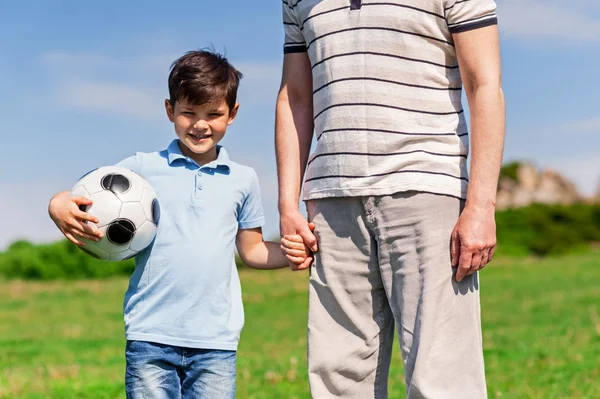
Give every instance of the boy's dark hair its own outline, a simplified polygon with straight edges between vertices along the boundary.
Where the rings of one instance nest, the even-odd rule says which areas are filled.
[[[211,103],[225,99],[230,111],[235,106],[239,84],[242,74],[233,67],[224,56],[212,50],[203,49],[188,52],[172,63],[168,81],[170,102],[173,107],[176,101],[185,100],[196,105]]]

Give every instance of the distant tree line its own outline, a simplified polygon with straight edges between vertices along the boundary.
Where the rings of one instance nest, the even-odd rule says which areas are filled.
[[[569,206],[536,204],[527,207],[496,212],[498,245],[497,256],[549,256],[581,251],[588,251],[595,245],[600,244],[600,205],[580,204]],[[104,262],[88,256],[66,240],[61,240],[54,243],[37,245],[24,241],[16,241],[4,252],[0,252],[0,276],[10,279],[14,278],[38,280],[100,278],[130,275],[135,267],[133,260],[118,262]],[[236,264],[240,267],[244,267],[243,263],[236,255]]]

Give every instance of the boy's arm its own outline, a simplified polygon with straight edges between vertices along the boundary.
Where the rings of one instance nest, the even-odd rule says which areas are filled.
[[[281,249],[280,244],[276,242],[263,241],[262,229],[259,227],[251,229],[240,229],[237,234],[236,243],[239,255],[245,264],[252,268],[259,269],[274,269],[286,267],[288,265],[288,261]]]
[[[103,235],[95,226],[87,223],[90,222],[94,224],[99,223],[97,218],[79,209],[81,205],[87,206],[92,205],[92,201],[86,197],[76,196],[71,197],[69,191],[61,191],[53,196],[50,200],[48,207],[48,212],[50,217],[57,227],[69,241],[79,246],[85,246],[84,242],[79,239],[83,238],[95,241],[99,241]],[[115,165],[127,168],[141,175],[141,160],[136,154],[123,160]]]
[[[246,265],[253,268],[267,270],[287,267],[289,262],[295,264],[301,264],[307,259],[312,262],[312,258],[307,258],[307,254],[304,244],[298,235],[298,242],[292,241],[284,238],[281,243],[269,241],[263,241],[262,228],[255,228],[251,229],[239,229],[236,239],[236,242],[239,255]],[[285,254],[283,249],[281,248],[285,248]]]

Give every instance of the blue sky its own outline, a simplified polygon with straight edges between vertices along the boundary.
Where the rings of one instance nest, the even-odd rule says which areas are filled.
[[[162,102],[167,95],[166,80],[170,63],[185,51],[210,45],[226,53],[231,62],[245,74],[240,90],[241,113],[223,141],[234,160],[255,167],[260,177],[267,223],[264,230],[267,236],[277,235],[276,178],[273,139],[274,104],[280,78],[282,35],[279,1],[219,1],[137,2],[109,1],[35,1],[3,3],[0,7],[0,130],[2,139],[0,168],[0,249],[19,237],[43,243],[60,237],[46,214],[48,198],[56,191],[69,188],[82,173],[97,166],[111,164],[137,151],[151,151],[165,147],[175,135],[164,114]],[[553,168],[571,178],[585,195],[595,192],[600,182],[600,3],[596,0],[498,0],[498,10],[500,21],[504,87],[507,104],[508,122],[505,160],[530,160],[542,168]]]

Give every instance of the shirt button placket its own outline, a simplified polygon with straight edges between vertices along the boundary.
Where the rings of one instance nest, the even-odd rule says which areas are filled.
[[[195,193],[196,197],[200,197],[200,193],[203,188],[202,177],[203,175],[201,171],[197,171],[199,172],[196,174],[195,185],[195,189],[196,187]]]

